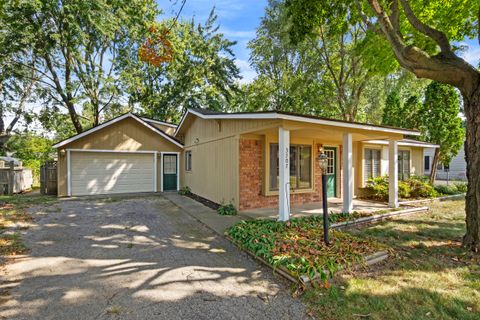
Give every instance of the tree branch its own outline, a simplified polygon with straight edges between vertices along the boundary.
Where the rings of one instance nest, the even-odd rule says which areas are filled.
[[[383,34],[381,30],[371,22],[365,13],[364,13],[360,3],[359,0],[355,0],[355,5],[360,16],[363,22],[367,27],[367,29],[379,35],[383,36]]]
[[[414,13],[409,4],[408,0],[398,0],[402,3],[403,10],[409,22],[415,29],[434,40],[440,47],[442,52],[450,55],[453,54],[449,41],[445,33],[431,27],[420,21]]]

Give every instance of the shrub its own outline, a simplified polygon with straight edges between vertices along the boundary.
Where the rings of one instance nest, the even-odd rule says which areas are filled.
[[[218,214],[223,215],[236,215],[237,213],[237,211],[235,207],[232,203],[227,204],[223,204],[223,202],[218,208],[217,210]]]
[[[457,186],[455,185],[437,185],[436,184],[435,189],[439,194],[446,195],[455,195],[463,192],[459,191]]]
[[[186,186],[182,187],[181,187],[178,192],[181,196],[182,195],[186,196],[191,194],[191,190],[190,187]]]
[[[411,196],[412,190],[410,186],[407,182],[403,181],[399,181],[398,186],[398,196],[401,198],[408,198]]]
[[[410,192],[410,196],[416,198],[428,198],[435,197],[438,195],[434,187],[428,182],[423,178],[414,176],[411,177],[405,181],[409,186],[411,191]]]
[[[388,176],[380,176],[382,177],[371,178],[367,180],[366,186],[365,188],[371,196],[371,197],[379,200],[383,200],[388,199]]]
[[[398,194],[400,198],[424,198],[435,197],[437,196],[437,192],[428,182],[425,178],[413,176],[408,179],[404,181],[399,181],[398,188]],[[365,188],[367,192],[365,193],[367,198],[371,198],[386,201],[389,195],[388,187],[389,189],[388,176],[383,176],[374,178],[368,180]]]
[[[468,188],[468,185],[467,184],[462,182],[457,182],[459,183],[454,183],[454,184],[457,189],[459,193],[466,193]]]

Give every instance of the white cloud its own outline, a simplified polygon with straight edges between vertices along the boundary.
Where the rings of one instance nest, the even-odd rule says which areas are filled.
[[[255,30],[233,30],[226,28],[221,28],[219,31],[224,34],[227,38],[236,38],[247,39],[249,40],[255,38],[256,34]]]
[[[463,55],[462,55],[465,60],[474,66],[477,67],[480,61],[480,47],[473,48],[470,46],[469,45],[469,49],[464,52]]]
[[[255,70],[251,67],[249,62],[245,60],[240,59],[236,59],[235,62],[240,71],[242,78],[239,83],[249,83],[253,81],[257,76],[257,74]]]

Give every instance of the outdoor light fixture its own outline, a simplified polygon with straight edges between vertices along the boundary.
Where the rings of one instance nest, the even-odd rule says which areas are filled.
[[[320,153],[318,157],[319,164],[322,172],[322,194],[323,216],[324,239],[325,245],[329,245],[328,226],[329,221],[328,220],[328,214],[327,191],[327,177],[326,173],[328,165],[328,158],[323,149],[323,146],[319,146],[319,151]]]

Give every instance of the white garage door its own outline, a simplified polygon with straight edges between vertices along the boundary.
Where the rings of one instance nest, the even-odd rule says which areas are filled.
[[[152,153],[115,153],[93,152],[75,152],[71,151],[71,195],[87,195],[140,192],[154,192],[154,157]]]

